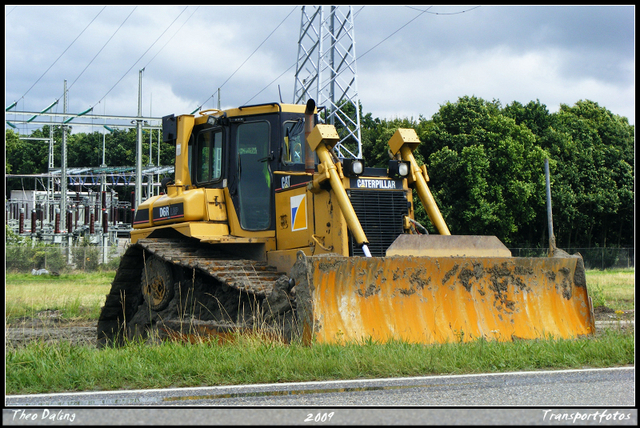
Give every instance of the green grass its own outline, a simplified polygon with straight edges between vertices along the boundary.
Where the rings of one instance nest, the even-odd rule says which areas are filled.
[[[595,306],[606,306],[616,310],[627,310],[634,309],[635,295],[635,278],[634,269],[620,269],[618,270],[587,270],[586,275],[587,285],[590,295]]]
[[[361,344],[304,346],[299,344],[286,345],[252,337],[239,338],[236,342],[220,345],[211,342],[192,344],[165,342],[156,346],[133,343],[121,348],[99,350],[84,346],[72,346],[68,344],[50,345],[40,342],[32,343],[21,349],[6,349],[6,394],[14,394],[125,389],[138,389],[327,380],[495,372],[620,366],[634,363],[634,337],[632,333],[609,331],[597,338],[570,340],[539,340],[508,342],[489,342],[481,340],[475,342],[428,345],[365,342]]]
[[[111,287],[111,282],[115,276],[115,272],[96,272],[92,273],[74,273],[57,276],[44,275],[36,276],[29,274],[7,274],[5,289],[5,318],[8,323],[24,317],[34,317],[39,312],[47,310],[60,312],[63,319],[85,319],[89,321],[98,319],[100,310]]]
[[[250,336],[222,345],[213,342],[190,344],[166,342],[154,346],[132,343],[121,348],[100,350],[87,346],[73,346],[65,342],[54,344],[35,341],[24,346],[6,348],[6,394],[15,394],[122,389],[178,387],[411,376],[616,366],[634,364],[634,329],[624,331],[610,330],[596,336],[574,340],[519,340],[512,342],[488,342],[484,340],[432,345],[416,345],[396,342],[384,344],[367,341],[360,344],[304,346],[296,343],[287,345]],[[64,317],[95,320],[114,276],[112,272],[39,277],[26,274],[8,274],[6,282],[6,318],[29,316],[46,309],[62,311]],[[587,271],[587,282],[591,296],[611,308],[626,310],[635,308],[634,270],[619,271]]]

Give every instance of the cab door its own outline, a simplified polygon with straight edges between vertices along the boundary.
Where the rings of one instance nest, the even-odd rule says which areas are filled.
[[[234,200],[238,214],[240,225],[244,230],[256,231],[267,230],[272,226],[272,186],[273,178],[270,163],[273,159],[270,142],[271,138],[271,126],[269,122],[264,120],[239,123],[235,129],[237,180],[237,196]]]

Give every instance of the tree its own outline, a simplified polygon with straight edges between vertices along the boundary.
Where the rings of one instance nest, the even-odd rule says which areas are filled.
[[[19,137],[13,130],[7,129],[5,134],[5,173],[9,175],[12,171],[12,166],[10,162],[13,162],[13,157],[17,150],[20,142]]]
[[[633,246],[634,233],[634,128],[626,118],[615,115],[593,101],[581,100],[572,106],[562,105],[557,113],[550,114],[547,107],[538,100],[523,104],[515,101],[503,108],[499,101],[465,96],[441,106],[431,120],[407,118],[390,120],[375,118],[360,107],[361,138],[365,165],[372,167],[387,167],[389,158],[387,142],[398,128],[414,128],[423,144],[413,153],[417,160],[427,166],[430,178],[429,187],[453,234],[495,234],[508,245],[546,246],[547,236],[544,159],[549,158],[555,232],[558,245],[565,248],[591,246]],[[5,132],[6,172],[14,174],[46,173],[48,165],[48,144],[42,141],[22,140],[12,129]],[[102,133],[72,134],[68,126],[68,166],[99,166],[102,162]],[[131,166],[136,164],[136,131],[117,129],[106,136],[106,163],[110,166]],[[161,142],[161,165],[170,165],[174,163],[175,147]],[[53,126],[55,166],[60,167],[61,126]],[[416,218],[435,232],[418,199],[414,194]],[[142,160],[144,166],[149,163],[149,133],[144,131]],[[7,190],[33,185],[17,179],[7,179]],[[32,132],[31,137],[50,138],[49,126]],[[157,139],[154,135],[153,159],[157,159]],[[355,117],[355,107],[347,108],[348,117]]]
[[[554,203],[554,224],[557,228],[557,238],[567,246],[605,246],[613,240],[618,245],[632,245],[633,215],[633,126],[629,125],[627,119],[613,114],[593,101],[586,100],[577,102],[573,107],[562,105],[558,113],[551,115],[550,125],[542,134],[539,140],[540,145],[547,150],[555,161],[552,173],[552,196]]]
[[[16,174],[35,174],[48,172],[49,160],[49,145],[47,141],[37,140],[25,140],[12,130],[6,130],[5,137],[5,152],[7,173]],[[67,126],[67,164],[68,168],[79,167],[99,167],[102,163],[102,156],[103,134],[99,132],[71,134],[71,128]],[[105,135],[106,159],[107,165],[116,167],[127,166],[132,166],[136,164],[136,146],[137,138],[135,129],[121,130],[116,128],[113,132]],[[61,126],[55,126],[51,129],[54,141],[54,168],[61,168],[61,152],[62,130]],[[175,148],[171,144],[160,142],[161,165],[174,165]],[[7,179],[7,192],[16,189],[33,189],[33,182],[17,178]],[[142,164],[146,166],[149,162],[149,144],[150,138],[148,130],[144,130],[142,156]],[[46,125],[30,133],[31,138],[50,138],[50,127]],[[158,132],[154,130],[154,138],[152,150],[153,155],[152,164],[157,163],[157,144]],[[128,199],[127,189],[119,189],[122,198]]]
[[[367,166],[376,167],[382,167],[386,168],[390,159],[388,142],[398,128],[410,128],[415,129],[419,126],[415,121],[408,119],[379,120],[381,119],[371,120],[370,113],[365,116],[369,120],[365,120],[365,128],[361,131],[363,135],[362,141],[363,149],[363,155],[366,161]]]
[[[549,127],[552,119],[548,110],[547,107],[538,100],[535,102],[531,101],[525,106],[515,100],[512,104],[506,106],[503,111],[505,115],[514,119],[517,125],[523,124],[532,131],[534,135],[538,136]]]
[[[20,136],[11,130],[6,130],[5,135],[5,165],[8,169],[7,173],[19,175],[46,173],[48,170],[48,165],[49,145],[47,141],[37,140],[20,139]],[[7,186],[7,193],[10,194],[12,190],[21,189],[30,189],[34,186],[31,180],[26,181],[22,178],[11,178],[6,180]],[[36,130],[28,137],[35,138],[49,138],[49,127],[45,126],[42,130]]]
[[[461,97],[457,103],[444,104],[433,118],[433,122],[421,135],[422,143],[418,150],[427,161],[431,189],[453,234],[494,234],[507,244],[518,244],[532,241],[539,244],[543,238],[539,216],[544,210],[544,160],[546,153],[535,144],[535,135],[523,124],[517,124],[514,119],[504,114],[498,101],[488,102],[475,97]]]

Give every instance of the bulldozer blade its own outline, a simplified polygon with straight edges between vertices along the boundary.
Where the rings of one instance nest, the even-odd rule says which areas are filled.
[[[358,342],[370,339],[381,342],[392,340],[424,344],[466,341],[478,339],[505,341],[516,339],[557,338],[572,338],[596,333],[592,305],[588,297],[583,262],[580,256],[532,258],[500,257],[420,257],[398,256],[375,258],[328,256],[307,257],[300,252],[290,275],[295,280],[298,317],[303,342],[331,343]]]
[[[423,235],[401,234],[386,251],[386,256],[413,256],[446,257],[451,256],[474,257],[511,257],[511,251],[495,236],[469,235]]]

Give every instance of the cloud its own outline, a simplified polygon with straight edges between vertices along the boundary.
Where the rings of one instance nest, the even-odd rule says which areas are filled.
[[[18,110],[38,111],[62,96],[64,79],[70,84],[69,111],[78,112],[97,104],[109,114],[130,115],[137,113],[138,72],[143,66],[143,111],[147,111],[152,98],[154,115],[189,113],[204,103],[206,108],[217,107],[217,89],[221,88],[223,108],[278,100],[281,92],[285,103],[293,99],[294,71],[285,71],[296,62],[301,15],[299,6],[139,6],[118,30],[134,6],[44,6],[16,7],[5,13],[5,97],[8,104],[18,99]],[[455,102],[459,96],[474,95],[490,100],[498,99],[505,105],[515,100],[523,103],[538,99],[553,112],[562,103],[571,105],[581,99],[590,99],[635,123],[635,27],[633,6],[491,6],[478,8],[445,6],[433,7],[421,14],[428,6],[369,6],[354,6],[359,95],[365,112],[384,118],[424,115],[428,119],[446,101]],[[67,52],[52,65],[68,46]]]
[[[516,53],[504,45],[485,51],[469,51],[460,55],[453,55],[430,64],[424,63],[424,68],[412,68],[392,72],[384,67],[360,77],[361,88],[360,95],[366,113],[369,105],[379,106],[373,117],[412,117],[416,120],[420,114],[429,119],[445,102],[456,102],[459,97],[472,95],[489,100],[497,99],[504,105],[517,101],[523,104],[539,99],[552,112],[559,110],[560,104],[573,104],[582,99],[591,99],[606,107],[616,114],[628,117],[633,116],[633,84],[616,84],[589,76],[577,77],[561,73],[570,54],[559,49],[552,49]],[[396,88],[391,92],[381,89],[391,87]],[[413,82],[404,86],[403,82]]]

